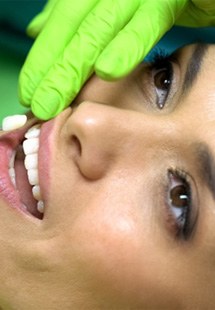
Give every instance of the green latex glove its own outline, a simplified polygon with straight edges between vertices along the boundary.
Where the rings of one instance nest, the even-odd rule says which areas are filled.
[[[196,27],[215,26],[215,1],[213,0],[191,0],[193,1],[189,1],[187,8],[183,12],[176,22],[176,24],[181,26]]]
[[[200,23],[199,19],[202,18],[201,23],[211,24],[211,15],[207,16],[205,12],[210,5],[213,16],[215,5],[211,1],[203,0],[196,1],[196,6],[188,0],[57,0],[49,0],[43,12],[32,21],[27,32],[33,36],[38,36],[28,56],[20,74],[19,85],[20,102],[26,106],[31,106],[32,111],[37,117],[46,120],[55,116],[70,104],[90,75],[94,72],[102,78],[108,80],[117,79],[129,73],[146,55],[149,51],[168,30],[177,22],[188,25],[191,18],[193,24],[196,20]],[[188,11],[183,18],[183,12]]]

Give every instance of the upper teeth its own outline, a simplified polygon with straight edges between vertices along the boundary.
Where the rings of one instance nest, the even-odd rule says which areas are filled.
[[[9,116],[4,118],[2,122],[2,127],[3,131],[8,131],[16,129],[22,127],[27,121],[27,116],[25,115],[12,115],[14,116]]]
[[[42,200],[40,192],[40,188],[38,174],[38,157],[39,141],[40,129],[40,125],[35,125],[28,130],[25,135],[26,140],[24,140],[23,145],[23,149],[25,156],[24,165],[27,171],[28,178],[29,182],[32,186],[32,191],[34,198],[38,201],[37,206],[38,211],[42,213],[44,212],[44,204]],[[14,151],[11,158],[9,166],[9,173],[12,181],[15,186],[16,186],[15,176],[14,161],[16,151]]]

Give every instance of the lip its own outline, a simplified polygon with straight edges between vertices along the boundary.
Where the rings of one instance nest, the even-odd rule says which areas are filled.
[[[50,132],[52,131],[54,120],[43,123],[34,118],[29,120],[28,121],[27,125],[19,129],[8,132],[3,132],[0,136],[0,198],[8,204],[10,205],[10,207],[33,218],[34,218],[26,209],[22,203],[21,198],[18,191],[14,187],[11,181],[9,174],[9,164],[13,151],[23,142],[26,131],[30,128],[36,124],[41,124],[41,127],[39,140],[38,163],[39,182],[41,190],[42,199],[45,204],[48,199],[49,191],[49,177],[50,163],[49,159],[50,153]]]
[[[39,184],[40,186],[42,199],[45,205],[45,211],[43,217],[44,221],[47,208],[49,196],[50,180],[51,156],[51,144],[52,146],[55,119],[53,119],[43,123],[35,118],[29,119],[27,125],[19,129],[8,132],[3,132],[0,136],[0,198],[8,204],[10,205],[10,207],[24,214],[33,219],[41,221],[41,220],[36,218],[28,212],[22,203],[21,198],[18,191],[14,187],[11,181],[9,174],[9,164],[13,151],[23,142],[26,131],[33,126],[37,124],[41,124],[39,141],[38,160],[38,164]]]

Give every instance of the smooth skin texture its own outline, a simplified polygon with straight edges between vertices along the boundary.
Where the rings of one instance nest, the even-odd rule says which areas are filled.
[[[106,82],[93,75],[76,99],[73,105],[57,116],[51,146],[50,194],[47,200],[44,219],[32,221],[13,210],[1,200],[0,233],[0,280],[0,309],[32,310],[111,309],[123,310],[150,309],[182,310],[199,309],[213,309],[215,302],[214,290],[215,284],[215,208],[213,185],[209,182],[214,178],[214,167],[208,170],[209,159],[205,162],[206,149],[200,148],[200,143],[206,144],[214,161],[215,153],[215,89],[215,46],[191,45],[180,50],[172,59],[173,77],[168,78],[168,67],[165,63],[159,67],[142,64],[126,78],[116,82]],[[186,211],[186,229],[182,229],[176,219],[172,202],[176,203],[179,196],[172,188],[182,189],[182,193],[190,197],[177,209],[181,212]],[[162,109],[157,104],[159,91],[168,79],[171,83],[167,83],[169,92]],[[171,179],[168,175],[169,169],[184,171]],[[190,182],[189,190],[183,188]],[[188,175],[183,182],[183,174]]]
[[[191,1],[185,0],[66,0],[49,0],[42,13],[33,20],[28,29],[28,33],[34,37],[40,34],[32,48],[21,71],[19,82],[19,97],[22,104],[30,107],[35,115],[40,118],[46,120],[55,116],[70,104],[74,99],[87,79],[95,72],[101,78],[108,80],[114,80],[126,75],[134,69],[144,58],[151,49],[158,41],[174,24],[186,26],[207,26],[214,25],[215,17],[215,1],[195,0]]]

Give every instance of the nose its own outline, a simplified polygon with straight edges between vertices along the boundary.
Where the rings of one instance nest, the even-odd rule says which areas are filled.
[[[160,130],[155,130],[158,126],[157,119],[149,118],[143,116],[139,117],[137,112],[125,110],[114,107],[92,102],[83,102],[76,108],[68,121],[68,131],[77,150],[75,160],[81,172],[87,179],[94,180],[99,179],[119,164],[129,160],[134,161],[137,156],[144,150],[144,157],[146,157],[147,149],[151,149],[157,145],[158,149],[162,134]],[[143,128],[140,128],[140,123]]]

